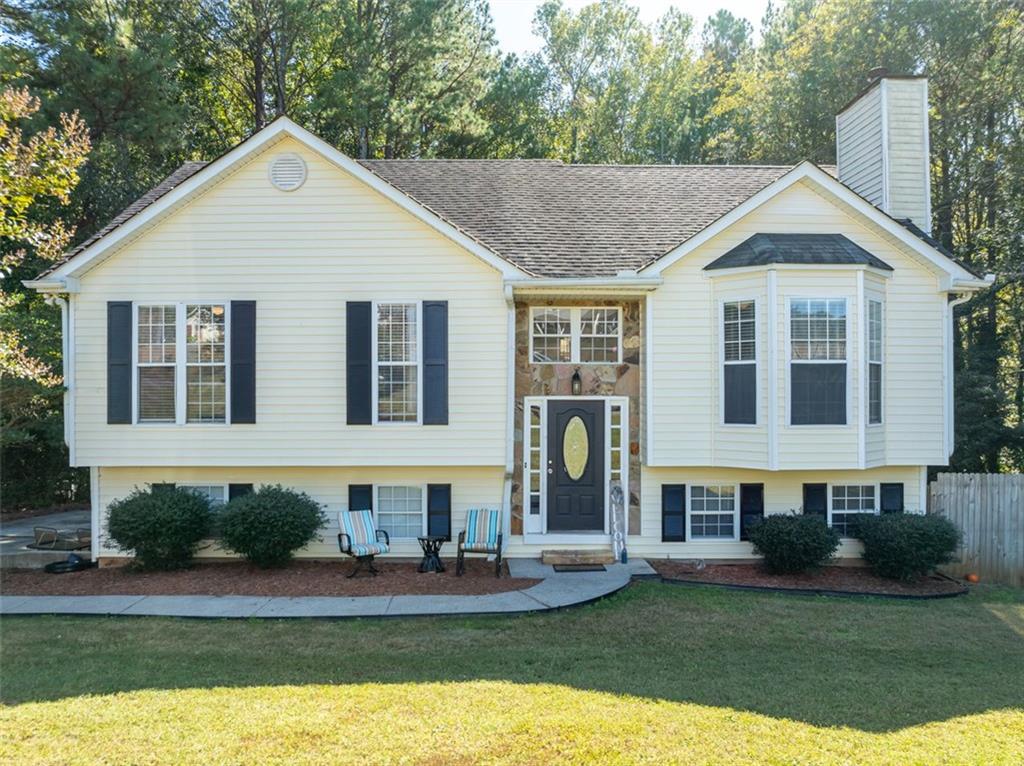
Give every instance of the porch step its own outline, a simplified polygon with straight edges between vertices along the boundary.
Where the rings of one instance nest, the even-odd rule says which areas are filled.
[[[611,564],[615,561],[611,549],[607,550],[546,550],[541,552],[541,562],[546,565],[586,565]]]

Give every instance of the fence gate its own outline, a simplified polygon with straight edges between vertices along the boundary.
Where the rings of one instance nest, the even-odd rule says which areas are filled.
[[[946,516],[964,532],[959,561],[942,568],[950,574],[962,576],[970,572],[977,572],[984,582],[995,582],[1024,586],[1024,474],[986,474],[942,473],[930,484],[929,512]]]

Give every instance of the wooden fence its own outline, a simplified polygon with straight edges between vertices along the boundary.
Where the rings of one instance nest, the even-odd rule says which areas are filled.
[[[963,541],[959,562],[947,565],[944,570],[958,577],[974,571],[984,581],[1024,586],[1024,474],[983,474],[943,473],[930,485],[929,512],[943,514],[963,530]]]

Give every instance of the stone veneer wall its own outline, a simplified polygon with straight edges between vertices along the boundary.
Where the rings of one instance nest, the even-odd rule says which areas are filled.
[[[640,413],[642,334],[641,326],[642,304],[637,301],[619,301],[546,298],[516,302],[514,467],[512,491],[512,534],[518,535],[523,533],[523,476],[524,396],[563,396],[571,398],[571,378],[578,365],[580,371],[583,395],[629,396],[629,503],[628,526],[630,536],[640,534]],[[529,357],[530,335],[530,310],[531,306],[586,307],[620,306],[622,310],[623,334],[622,362],[618,364],[532,364]]]

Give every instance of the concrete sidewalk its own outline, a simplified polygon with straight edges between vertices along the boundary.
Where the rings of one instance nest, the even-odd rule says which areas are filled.
[[[603,572],[558,572],[536,560],[508,560],[512,577],[541,578],[541,582],[527,589],[484,595],[412,595],[355,597],[160,596],[0,596],[0,615],[50,614],[160,616],[207,618],[349,618],[422,615],[512,614],[544,611],[590,602],[609,595],[625,587],[633,577],[654,576],[655,572],[643,559],[635,560],[626,565],[608,565]]]

